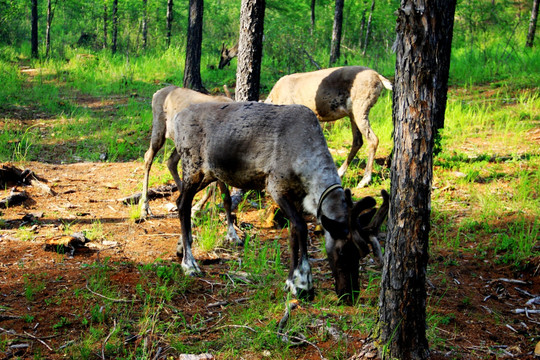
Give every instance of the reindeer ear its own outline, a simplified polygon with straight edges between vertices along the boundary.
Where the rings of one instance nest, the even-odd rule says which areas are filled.
[[[377,210],[376,208],[372,208],[358,216],[358,222],[361,228],[368,226],[370,223]]]
[[[351,217],[352,219],[356,219],[362,211],[374,207],[376,204],[376,200],[373,198],[368,196],[363,198],[356,203],[351,211]]]
[[[324,229],[329,232],[333,239],[344,239],[349,234],[349,230],[347,224],[330,219],[323,214],[321,217],[321,224]]]

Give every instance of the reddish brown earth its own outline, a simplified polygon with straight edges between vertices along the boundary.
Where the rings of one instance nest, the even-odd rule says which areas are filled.
[[[0,234],[0,338],[3,345],[0,349],[0,358],[31,358],[38,353],[45,358],[63,358],[61,347],[81,337],[85,330],[76,322],[58,332],[53,328],[62,316],[69,319],[88,313],[88,304],[73,295],[76,291],[85,291],[89,268],[82,265],[103,261],[107,258],[116,264],[112,281],[127,299],[135,292],[135,285],[141,281],[137,266],[161,259],[177,263],[175,248],[179,230],[179,222],[175,215],[167,210],[166,204],[174,202],[176,195],[152,201],[150,205],[156,216],[139,224],[129,218],[130,207],[115,201],[136,191],[142,178],[142,164],[137,162],[119,163],[82,163],[66,165],[56,165],[33,162],[16,166],[30,169],[45,179],[57,195],[51,196],[32,186],[16,186],[28,193],[29,199],[22,205],[0,210],[2,223]],[[431,255],[428,286],[429,312],[448,317],[444,323],[438,322],[437,344],[432,344],[435,358],[496,358],[533,359],[534,347],[539,340],[540,318],[539,314],[514,314],[513,309],[524,308],[529,294],[540,295],[539,259],[533,259],[525,270],[519,271],[510,266],[496,265],[488,256],[482,262],[469,253],[459,253],[436,248]],[[208,313],[207,304],[216,300],[211,282],[227,271],[228,263],[211,260],[241,257],[241,250],[231,249],[209,253],[195,252],[206,273],[185,296],[187,302],[176,305],[187,315]],[[64,234],[89,229],[96,221],[103,225],[103,236],[86,247],[77,250],[73,258],[44,249],[44,242]],[[256,227],[261,238],[269,240],[279,237],[283,251],[283,263],[287,264],[287,231],[268,227],[261,223],[261,211],[247,206],[245,211],[238,213],[239,222],[249,223]],[[332,340],[323,340],[315,346],[300,347],[296,350],[297,358],[318,359],[333,345]],[[315,262],[318,292],[333,293],[331,278],[323,275],[330,271],[325,261]],[[358,334],[351,340],[344,358],[363,359],[363,340],[369,334]],[[35,233],[29,240],[21,239],[22,218],[28,214],[36,214]],[[36,293],[30,302],[25,295],[25,279],[45,283],[45,289]],[[28,344],[26,348],[8,350],[7,345]],[[201,338],[217,336],[211,329],[200,334]],[[305,304],[299,311],[314,312],[320,311]],[[314,250],[322,240],[311,233]],[[376,304],[376,294],[369,299],[363,298],[360,302]],[[265,354],[247,354],[245,358],[265,358]],[[10,189],[0,190],[0,200],[8,196]],[[25,314],[33,314],[34,320],[27,323],[24,319]],[[250,299],[246,302],[229,306],[249,306]]]

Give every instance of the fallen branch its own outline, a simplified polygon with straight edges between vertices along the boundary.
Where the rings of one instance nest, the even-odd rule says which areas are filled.
[[[89,288],[88,283],[86,283],[86,289],[95,295],[106,299],[115,302],[123,302],[127,303],[136,302],[139,300],[133,299],[134,300],[122,299],[116,299],[105,296],[94,291]]]
[[[12,330],[8,330],[0,327],[0,331],[4,332],[10,335],[23,338],[35,340],[43,344],[49,351],[53,351],[53,349],[45,342],[41,339],[35,336],[25,332],[25,334],[19,334]]]
[[[53,196],[57,194],[45,184],[46,180],[42,178],[37,175],[32,171],[28,169],[22,170],[10,164],[0,166],[0,187],[4,188],[10,184],[18,184],[31,185],[36,187],[40,189],[44,192]]]
[[[149,200],[166,197],[179,190],[178,189],[175,183],[170,185],[165,185],[160,187],[148,189],[148,198]],[[138,204],[138,203],[142,195],[141,191],[127,197],[116,200],[126,205]]]
[[[525,308],[521,309],[517,308],[519,309],[514,309],[513,312],[517,314],[527,313],[530,314],[540,314],[540,310],[536,309],[529,309]]]
[[[217,301],[219,302],[212,303],[207,305],[207,308],[223,306],[230,304],[231,302],[227,301]],[[246,297],[247,298],[241,298],[231,301],[233,302],[231,303],[236,303],[238,304],[246,301],[250,299]]]
[[[501,278],[497,278],[499,279],[492,280],[491,283],[499,281],[508,283],[524,285],[527,285],[528,283],[524,281],[515,279]]]
[[[110,332],[105,339],[103,343],[101,351],[102,359],[104,360],[106,359],[105,354],[105,348],[106,344],[116,329],[116,319],[112,320],[114,321],[113,329]]]
[[[25,191],[19,192],[15,192],[15,188],[14,187],[11,191],[10,195],[4,199],[0,200],[0,208],[6,209],[7,207],[18,205],[22,203],[29,198]]]

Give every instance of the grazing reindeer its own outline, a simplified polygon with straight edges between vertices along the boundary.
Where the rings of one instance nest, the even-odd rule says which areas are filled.
[[[383,88],[393,90],[390,81],[371,69],[358,66],[349,66],[321,70],[305,73],[292,74],[280,78],[274,86],[265,102],[276,104],[302,104],[313,110],[321,122],[325,122],[337,120],[346,116],[350,117],[353,136],[353,143],[349,155],[338,171],[341,178],[363,143],[362,136],[368,141],[368,158],[364,175],[357,187],[366,186],[371,180],[371,176],[375,155],[379,140],[371,128],[368,117],[370,110],[376,102]]]
[[[226,48],[224,42],[222,45],[220,60],[218,67],[219,69],[223,69],[225,66],[229,65],[231,60],[238,55],[238,43],[230,49]]]
[[[172,85],[159,90],[153,95],[152,104],[153,120],[151,142],[149,148],[145,154],[145,169],[142,194],[139,202],[141,206],[141,218],[145,218],[150,212],[148,200],[148,192],[149,174],[155,155],[163,146],[167,137],[174,141],[174,135],[171,123],[175,114],[193,104],[207,102],[233,102],[230,98],[222,96],[210,96],[188,89],[176,87]],[[179,190],[181,181],[177,171],[179,156],[177,152],[173,151],[168,160],[167,165]],[[238,242],[237,237],[233,236],[234,240]],[[202,207],[205,199],[200,204]]]
[[[225,207],[230,206],[230,194],[225,184],[243,189],[266,189],[291,222],[290,239],[290,268],[286,286],[294,295],[312,297],[314,292],[310,265],[308,261],[307,245],[308,229],[302,215],[302,208],[317,217],[325,231],[327,253],[335,279],[337,295],[350,299],[352,292],[358,290],[358,260],[369,253],[368,243],[374,239],[385,216],[379,216],[379,223],[368,225],[373,213],[358,217],[361,211],[374,207],[374,200],[368,197],[353,207],[350,192],[344,190],[318,121],[313,112],[306,107],[298,105],[282,106],[253,102],[224,104],[208,103],[193,105],[177,114],[174,119],[176,149],[182,161],[182,186],[177,203],[181,228],[181,236],[177,248],[177,255],[182,258],[182,266],[186,274],[195,274],[201,272],[192,253],[191,206],[194,195],[216,180],[224,196]]]

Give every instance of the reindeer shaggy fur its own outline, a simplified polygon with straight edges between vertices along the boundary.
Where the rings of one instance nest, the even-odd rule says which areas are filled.
[[[317,116],[321,122],[325,122],[337,120],[346,116],[350,117],[353,136],[353,143],[349,155],[338,171],[341,178],[363,143],[362,136],[366,139],[368,147],[368,158],[364,175],[357,187],[363,187],[371,181],[371,175],[376,151],[379,141],[370,126],[368,115],[370,110],[376,102],[383,88],[391,90],[393,85],[388,80],[373,70],[365,67],[355,66],[331,68],[312,72],[287,75],[277,81],[265,102],[276,104],[302,104],[311,109]]]
[[[176,87],[172,85],[159,90],[153,95],[152,104],[153,119],[151,140],[149,148],[145,154],[145,160],[143,186],[142,195],[140,200],[141,212],[141,218],[145,218],[149,214],[150,210],[148,202],[148,192],[149,174],[155,155],[163,146],[166,138],[174,140],[174,136],[173,127],[171,123],[175,114],[193,104],[208,102],[233,102],[230,98],[222,96],[210,96],[188,89]],[[177,171],[179,157],[176,151],[173,151],[167,163],[169,169],[179,190],[181,181]],[[234,240],[239,241],[236,236]]]
[[[336,290],[340,296],[349,296],[358,289],[358,263],[361,256],[365,256],[369,251],[370,236],[376,236],[379,224],[367,232],[367,221],[360,225],[358,216],[362,210],[374,207],[375,201],[371,198],[354,207],[349,194],[340,186],[341,182],[318,121],[312,110],[300,105],[280,106],[254,102],[225,104],[207,103],[192,105],[175,116],[174,121],[176,149],[182,161],[182,186],[177,203],[182,234],[177,247],[177,255],[182,258],[182,266],[186,274],[195,274],[201,272],[191,251],[192,240],[191,225],[191,205],[194,195],[211,183],[217,181],[224,195],[224,203],[230,202],[230,195],[225,184],[244,189],[266,189],[291,222],[290,239],[290,269],[286,286],[295,295],[313,296],[313,285],[307,250],[307,226],[302,214],[303,210],[317,216],[325,231],[327,251],[336,282]]]

